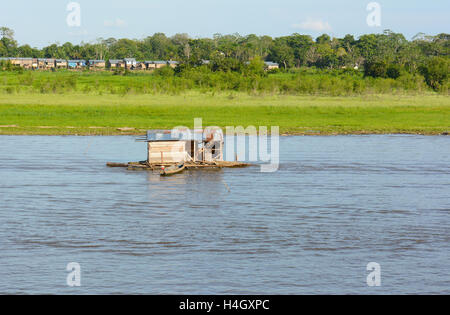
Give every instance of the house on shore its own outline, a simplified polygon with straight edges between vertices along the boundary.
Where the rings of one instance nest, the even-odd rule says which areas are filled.
[[[108,61],[108,67],[112,69],[121,68],[125,68],[125,64],[124,60],[118,60],[112,59]]]
[[[38,69],[38,58],[32,58],[31,70],[32,69]]]
[[[153,61],[155,69],[159,69],[164,67],[167,66],[167,61]]]
[[[177,61],[167,61],[167,64],[172,68],[176,68],[179,64],[179,62]]]
[[[95,69],[104,69],[106,67],[106,63],[105,60],[89,60],[88,63],[90,68]]]
[[[147,66],[145,62],[137,62],[136,68],[134,69],[139,70],[147,70]]]
[[[84,60],[69,60],[67,61],[68,69],[82,69],[86,67],[86,61]]]
[[[38,66],[37,58],[21,58],[17,57],[19,58],[8,58],[12,65],[26,69],[36,69]]]
[[[43,59],[38,59],[38,69],[46,70],[50,69],[54,69],[55,68],[55,64],[56,60],[52,58],[41,58]]]
[[[279,69],[279,64],[271,61],[264,61],[266,70],[270,70]]]
[[[169,66],[172,68],[176,68],[180,62],[171,60],[167,61],[163,60],[155,61],[147,61],[139,62],[134,58],[117,59],[112,59],[107,62],[104,60],[71,60],[48,58],[20,58],[2,57],[0,60],[6,62],[10,61],[12,65],[24,68],[25,69],[40,69],[44,70],[57,69],[67,69],[76,70],[88,67],[94,70],[99,70],[107,68],[114,69],[119,69],[117,68],[132,70],[153,70]]]
[[[132,58],[126,58],[122,61],[125,63],[125,68],[130,70],[134,70],[136,68],[137,64],[137,63],[136,59]]]
[[[268,61],[264,61],[264,69],[267,71],[277,69],[279,69],[279,64],[274,62]],[[250,63],[250,61],[244,63],[247,65],[251,64]]]
[[[145,61],[144,63],[146,67],[147,70],[152,70],[156,69],[156,64],[155,66],[154,61]]]
[[[58,69],[67,69],[68,65],[68,64],[67,60],[60,59],[56,59],[55,62],[55,67]]]
[[[147,70],[153,70],[162,68],[168,66],[172,66],[170,67],[175,68],[178,64],[178,62],[174,61],[165,61],[162,60],[158,61],[145,61],[146,66]]]

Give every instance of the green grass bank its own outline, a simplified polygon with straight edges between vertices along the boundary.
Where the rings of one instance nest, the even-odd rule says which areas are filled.
[[[170,129],[176,126],[193,127],[194,118],[203,118],[204,126],[279,126],[282,134],[323,135],[346,134],[388,134],[392,133],[433,135],[450,132],[450,100],[448,96],[435,94],[411,95],[373,94],[354,96],[343,96],[253,95],[241,92],[208,92],[192,91],[175,94],[104,94],[69,91],[62,93],[39,93],[31,91],[22,91],[11,93],[0,93],[0,135],[103,135],[142,134],[148,129]]]

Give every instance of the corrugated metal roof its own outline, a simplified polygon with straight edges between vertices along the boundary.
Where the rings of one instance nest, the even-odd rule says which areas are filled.
[[[150,142],[167,141],[198,141],[207,140],[213,134],[215,141],[222,141],[224,137],[223,136],[223,132],[221,129],[213,130],[207,136],[205,130],[198,130],[198,131],[187,129],[180,129],[178,130],[172,130],[174,131],[166,130],[153,130],[147,131],[146,141]]]
[[[26,61],[30,60],[33,60],[33,58],[29,58],[17,57],[8,57],[10,61],[11,60],[23,60],[21,61],[28,60]]]

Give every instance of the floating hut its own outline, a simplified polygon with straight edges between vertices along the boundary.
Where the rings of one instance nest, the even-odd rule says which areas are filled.
[[[236,167],[245,167],[250,165],[245,163],[224,161],[224,137],[221,128],[208,128],[204,131],[199,131],[186,129],[182,130],[178,129],[173,131],[159,130],[148,131],[144,137],[136,140],[147,144],[147,160],[139,162],[131,162],[127,164],[117,163],[108,163],[108,167],[126,167],[130,169],[143,169],[158,170],[163,166],[169,166],[183,164],[188,168],[213,168]]]
[[[223,161],[223,153],[224,141],[223,134],[221,129],[214,129],[204,132],[202,131],[198,132],[190,130],[179,130],[175,132],[167,131],[149,131],[144,141],[148,143],[148,159],[149,163],[158,163],[162,164],[169,163],[194,162],[205,162],[209,163],[217,161]]]

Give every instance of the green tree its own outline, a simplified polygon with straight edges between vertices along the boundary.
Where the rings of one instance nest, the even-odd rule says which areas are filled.
[[[427,61],[425,65],[421,66],[420,71],[424,76],[427,84],[432,88],[436,90],[440,89],[448,79],[448,74],[450,71],[450,63],[448,58],[435,57]]]
[[[1,37],[0,42],[0,52],[1,56],[10,57],[14,57],[17,53],[17,49],[18,45],[16,41],[14,39],[14,31],[6,27],[0,27],[0,33]]]
[[[307,54],[309,50],[314,44],[313,40],[312,40],[311,36],[307,35],[301,35],[296,33],[292,35],[287,37],[286,36],[286,41],[289,47],[291,47],[293,51],[295,62],[295,66],[299,67],[307,64]]]
[[[279,38],[274,41],[273,47],[272,45],[269,56],[270,59],[278,63],[283,65],[285,69],[294,65],[295,63],[295,57],[293,49],[288,45],[287,40],[286,38]]]
[[[387,75],[387,64],[383,61],[367,61],[364,66],[365,77],[366,76],[368,76],[376,78],[380,77],[385,78]]]
[[[400,66],[395,64],[392,64],[387,67],[386,74],[387,77],[393,79],[397,79],[401,74],[401,70]]]
[[[326,34],[324,34],[320,36],[316,39],[316,43],[319,44],[329,44],[331,41],[331,37],[328,35]]]
[[[258,57],[254,57],[248,64],[246,68],[247,72],[247,74],[251,75],[262,76],[265,74],[265,64],[261,57],[257,56]]]

